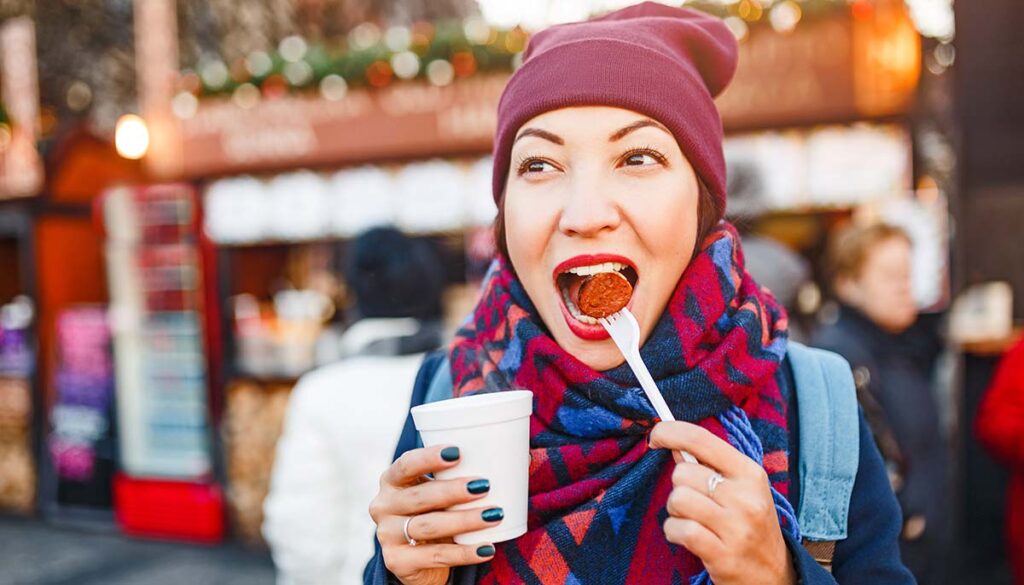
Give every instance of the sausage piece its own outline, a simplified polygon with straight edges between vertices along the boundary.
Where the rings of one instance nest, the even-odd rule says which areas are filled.
[[[577,302],[577,306],[583,314],[599,319],[614,314],[626,306],[632,294],[632,286],[624,276],[616,272],[603,272],[589,277],[584,281],[579,290]]]

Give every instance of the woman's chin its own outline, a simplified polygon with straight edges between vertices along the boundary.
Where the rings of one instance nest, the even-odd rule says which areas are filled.
[[[574,336],[570,333],[572,337],[565,343],[559,343],[563,348],[577,359],[592,369],[599,372],[610,370],[622,364],[625,360],[622,354],[610,339],[599,341],[587,341]]]
[[[569,322],[570,317],[563,320],[553,332],[556,342],[566,351],[595,371],[606,371],[621,365],[625,360],[621,352],[601,325],[594,326],[577,321]]]

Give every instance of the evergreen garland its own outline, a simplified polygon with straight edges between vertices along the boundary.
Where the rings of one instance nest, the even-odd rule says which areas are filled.
[[[528,35],[521,29],[496,29],[476,19],[468,22],[448,21],[434,24],[420,23],[400,30],[400,35],[407,35],[409,41],[400,47],[389,46],[385,38],[387,31],[380,31],[371,25],[363,25],[362,35],[378,38],[366,47],[348,40],[334,46],[318,45],[307,47],[299,60],[285,58],[280,49],[271,53],[253,54],[229,64],[218,61],[201,62],[183,71],[180,77],[179,89],[201,96],[230,94],[243,84],[251,84],[261,89],[263,93],[284,93],[304,90],[315,86],[331,75],[340,76],[348,87],[383,87],[399,79],[427,79],[430,63],[441,61],[451,68],[451,78],[463,78],[479,72],[512,71],[517,54],[524,50]],[[412,75],[396,71],[396,58],[401,58],[415,71]],[[289,76],[289,68],[297,65],[309,73],[298,78],[294,75]],[[252,72],[251,62],[257,58],[270,66]],[[228,76],[206,74],[209,67],[228,71]],[[472,37],[466,30],[476,26]],[[353,38],[359,29],[348,35]],[[410,65],[410,55],[416,56]]]
[[[429,65],[440,60],[451,67],[452,75],[440,84],[480,72],[511,72],[515,68],[518,55],[525,47],[529,34],[521,28],[497,29],[477,18],[464,21],[449,20],[435,23],[419,22],[398,32],[409,35],[406,46],[396,47],[386,41],[387,32],[369,24],[360,25],[345,38],[332,44],[317,44],[306,47],[300,59],[287,60],[280,50],[268,53],[256,52],[227,64],[219,59],[201,61],[181,72],[179,90],[199,97],[231,94],[242,85],[253,85],[265,96],[305,91],[315,87],[330,75],[343,78],[345,87],[382,87],[403,79],[426,79]],[[681,5],[725,18],[741,19],[752,27],[770,26],[770,11],[784,2],[795,3],[799,8],[801,21],[834,15],[837,11],[871,9],[869,0],[736,0],[725,3],[713,0],[690,0]],[[404,57],[406,66],[414,68],[413,74],[400,75],[394,65],[401,53],[416,55],[411,66],[409,56]],[[255,71],[247,63],[255,58],[262,61],[264,66]],[[356,42],[360,31],[374,42]],[[211,67],[219,72],[209,73]]]

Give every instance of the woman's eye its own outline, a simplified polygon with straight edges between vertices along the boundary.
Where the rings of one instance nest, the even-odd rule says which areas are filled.
[[[538,173],[549,172],[555,168],[551,163],[541,160],[535,160],[531,160],[524,163],[521,168],[523,173]]]
[[[659,164],[661,161],[653,155],[649,153],[637,152],[629,155],[624,159],[623,164],[625,166],[645,166],[653,164]]]

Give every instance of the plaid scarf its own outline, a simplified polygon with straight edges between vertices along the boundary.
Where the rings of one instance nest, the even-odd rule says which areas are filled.
[[[596,372],[562,349],[549,334],[523,288],[506,263],[498,259],[488,275],[479,304],[453,341],[450,356],[455,396],[522,388],[534,391],[534,411],[531,419],[528,533],[514,540],[499,544],[493,561],[480,567],[476,582],[490,584],[529,583],[552,584],[621,583],[710,583],[700,559],[682,547],[668,542],[662,530],[674,463],[668,450],[649,450],[646,437],[659,419],[626,363],[606,372]],[[737,232],[723,221],[704,241],[699,252],[684,273],[666,309],[640,353],[676,418],[702,425],[763,465],[771,482],[781,525],[798,537],[795,517],[785,497],[789,489],[787,407],[776,378],[787,344],[787,316],[768,291],[759,288],[746,271]]]

